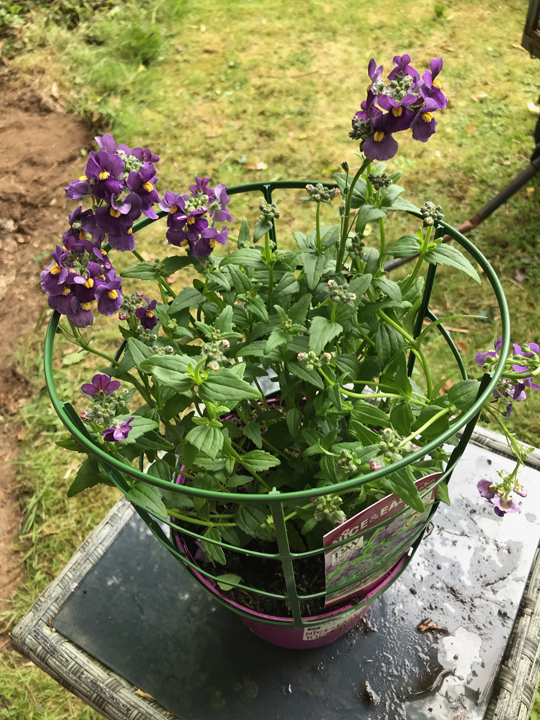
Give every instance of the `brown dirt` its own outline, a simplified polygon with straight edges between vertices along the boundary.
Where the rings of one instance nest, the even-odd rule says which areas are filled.
[[[39,271],[48,265],[50,252],[66,228],[66,213],[73,208],[64,196],[63,187],[81,172],[81,148],[89,149],[93,146],[91,134],[80,119],[66,114],[57,99],[35,88],[16,87],[13,81],[7,82],[7,69],[0,72],[0,82],[3,86],[0,137],[2,148],[2,183],[0,189],[1,276],[0,281],[0,336],[2,340],[0,359],[2,374],[0,389],[0,412],[1,434],[0,458],[2,465],[0,500],[0,579],[1,611],[6,610],[23,574],[20,557],[15,548],[16,536],[22,524],[22,515],[18,502],[16,466],[19,442],[23,439],[25,431],[16,414],[32,394],[32,383],[13,362],[12,354],[29,336],[48,305],[39,285]]]

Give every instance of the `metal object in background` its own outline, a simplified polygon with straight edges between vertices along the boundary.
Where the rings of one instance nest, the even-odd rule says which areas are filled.
[[[522,46],[533,55],[540,59],[540,0],[530,0],[522,41]]]

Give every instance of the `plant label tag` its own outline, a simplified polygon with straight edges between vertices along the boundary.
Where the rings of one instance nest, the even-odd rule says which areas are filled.
[[[438,472],[417,480],[415,484],[426,507],[425,513],[420,513],[409,507],[395,495],[391,494],[372,505],[327,533],[323,538],[325,548],[348,538],[355,538],[325,552],[326,591],[330,591],[326,598],[325,607],[331,606],[361,594],[365,594],[375,587],[410,547],[427,522],[428,510],[435,499],[438,481],[443,473]]]

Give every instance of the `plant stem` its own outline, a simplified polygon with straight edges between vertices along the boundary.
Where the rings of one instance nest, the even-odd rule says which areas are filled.
[[[194,518],[180,514],[176,510],[167,508],[167,513],[172,516],[176,518],[189,523],[203,526],[208,527],[236,527],[236,523],[214,523],[210,521],[206,521]]]
[[[268,295],[270,298],[273,288],[273,263],[271,250],[270,245],[269,233],[266,233],[265,238],[265,245],[266,263],[268,267],[269,273],[269,284]]]
[[[415,339],[408,333],[396,322],[391,319],[385,312],[381,310],[377,313],[384,322],[391,326],[404,337],[407,341],[413,345],[416,343]]]
[[[428,420],[424,425],[414,432],[408,437],[403,440],[398,446],[398,450],[416,437],[420,435],[435,422],[441,417],[450,412],[450,407],[442,409]]]
[[[317,202],[316,215],[316,235],[317,251],[317,255],[322,255],[322,239],[320,233],[320,202]]]
[[[379,269],[381,269],[385,253],[385,237],[384,218],[379,218],[380,242],[380,246],[379,265]]]
[[[342,220],[342,232],[339,249],[336,262],[336,273],[341,275],[346,249],[346,245],[349,229],[349,222],[352,198],[353,192],[357,182],[363,172],[370,163],[370,159],[365,159],[361,166],[355,175],[351,184],[347,189],[347,196],[345,204],[345,211]]]

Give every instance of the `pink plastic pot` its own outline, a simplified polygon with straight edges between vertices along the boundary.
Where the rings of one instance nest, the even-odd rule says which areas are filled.
[[[370,586],[369,592],[361,597],[361,602],[366,602],[360,607],[350,604],[309,619],[309,627],[293,628],[293,619],[267,615],[257,612],[231,600],[212,581],[189,565],[188,570],[214,595],[218,597],[234,611],[246,613],[250,616],[240,615],[241,622],[257,636],[273,644],[290,649],[310,649],[324,646],[332,643],[355,627],[367,612],[371,603],[370,599],[390,585],[407,561],[407,554],[374,586]],[[174,540],[180,552],[193,562],[193,557],[180,533],[173,530]],[[271,624],[278,621],[279,625]]]

